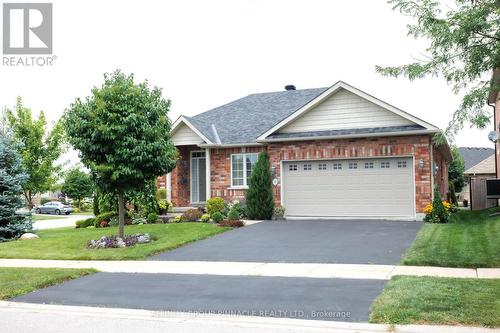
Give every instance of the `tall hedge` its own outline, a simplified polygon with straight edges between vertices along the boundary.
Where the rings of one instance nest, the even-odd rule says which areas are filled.
[[[246,193],[247,216],[251,219],[260,220],[271,219],[273,214],[274,206],[270,165],[268,154],[265,152],[261,152],[259,156],[258,160],[253,169],[250,179],[249,187]]]

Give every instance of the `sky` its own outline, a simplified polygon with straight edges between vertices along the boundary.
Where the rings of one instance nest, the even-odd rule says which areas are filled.
[[[52,67],[9,67],[0,65],[0,106],[13,106],[18,95],[35,113],[42,109],[51,121],[56,121],[75,98],[88,96],[92,87],[102,83],[103,73],[120,69],[163,89],[164,97],[172,101],[170,116],[173,121],[181,114],[191,116],[253,93],[283,90],[284,85],[293,84],[299,89],[330,86],[341,80],[444,129],[453,113],[458,107],[462,97],[455,95],[442,78],[433,77],[411,82],[404,78],[387,78],[375,73],[375,65],[396,65],[408,63],[420,58],[426,47],[426,42],[407,36],[406,25],[411,21],[391,7],[386,1],[372,0],[308,0],[296,1],[292,0],[128,1],[54,0],[53,5],[53,54],[57,57]],[[471,129],[467,126],[456,138],[457,146],[472,146],[493,147],[487,138],[488,129],[482,131]]]

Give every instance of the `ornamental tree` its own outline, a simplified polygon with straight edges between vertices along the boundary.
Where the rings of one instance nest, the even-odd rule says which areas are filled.
[[[442,75],[452,87],[455,93],[463,92],[464,96],[447,129],[447,134],[451,137],[463,127],[464,122],[468,122],[479,128],[484,128],[490,121],[490,112],[485,106],[489,92],[500,90],[499,83],[489,82],[489,78],[494,69],[500,68],[500,9],[498,0],[456,0],[447,2],[434,0],[389,0],[391,4],[404,15],[414,19],[414,23],[408,26],[408,35],[427,41],[429,45],[421,57],[412,63],[400,66],[390,67],[377,66],[376,70],[384,75],[396,77],[405,76],[411,80],[431,76]],[[436,137],[442,140],[443,136]]]
[[[77,168],[72,168],[66,175],[62,186],[62,190],[68,197],[77,200],[78,206],[79,210],[81,206],[81,200],[92,195],[94,187],[93,182],[91,176]]]
[[[47,122],[44,113],[40,112],[38,119],[34,119],[31,110],[23,106],[21,98],[18,98],[16,106],[14,110],[7,110],[7,115],[8,123],[14,139],[18,144],[16,145],[22,160],[22,164],[25,171],[28,176],[27,180],[22,184],[23,192],[27,205],[29,209],[33,208],[33,198],[37,193],[49,190],[55,182],[62,167],[55,163],[65,150],[65,144],[64,131],[61,122],[56,122],[50,132],[47,127]]]
[[[8,134],[0,130],[0,242],[19,237],[23,233],[32,229],[31,221],[24,216],[15,213],[17,209],[23,207],[22,194],[22,186],[28,178],[23,169],[21,159],[12,140]]]
[[[263,220],[272,218],[274,207],[270,166],[268,155],[266,152],[261,152],[259,156],[258,160],[253,168],[248,189],[246,195],[247,214],[250,219],[258,219]]]
[[[126,75],[119,70],[113,73],[104,75],[104,82],[101,87],[92,89],[91,95],[84,100],[76,99],[66,111],[64,118],[69,141],[79,153],[81,160],[94,174],[96,182],[103,192],[110,192],[117,196],[119,219],[119,237],[124,237],[124,214],[125,208],[124,193],[128,191],[141,190],[150,181],[171,171],[176,163],[177,152],[170,140],[171,123],[167,115],[171,101],[163,99],[161,90],[156,87],[149,89],[147,81],[135,84],[133,75]]]

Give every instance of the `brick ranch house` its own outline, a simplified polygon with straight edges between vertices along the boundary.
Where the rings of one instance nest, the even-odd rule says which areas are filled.
[[[202,205],[209,197],[221,197],[228,201],[243,200],[251,172],[259,152],[267,151],[271,160],[275,204],[285,207],[287,217],[347,217],[420,219],[425,206],[433,199],[433,186],[438,186],[444,199],[448,189],[447,164],[452,158],[447,144],[434,146],[432,136],[439,131],[437,127],[384,102],[344,82],[339,82],[328,88],[296,90],[294,86],[287,86],[284,91],[267,93],[253,94],[192,117],[181,116],[173,124],[171,135],[180,155],[177,166],[171,173],[159,179],[159,185],[167,187],[169,198],[177,208]]]

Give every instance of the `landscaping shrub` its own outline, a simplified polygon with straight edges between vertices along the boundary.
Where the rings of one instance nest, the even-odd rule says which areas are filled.
[[[94,226],[97,228],[101,227],[101,222],[106,221],[109,227],[109,223],[111,219],[111,218],[115,217],[118,215],[114,212],[105,212],[107,213],[102,213],[95,217],[94,222]]]
[[[134,216],[131,220],[131,224],[136,225],[145,224],[147,223],[147,219],[145,217],[139,216]]]
[[[276,219],[279,220],[284,218],[285,212],[285,208],[281,206],[277,206],[274,208],[274,212],[273,216],[275,220]]]
[[[214,197],[207,200],[206,207],[207,212],[211,217],[214,213],[218,212],[221,213],[224,211],[225,206],[225,202],[223,198],[218,197]]]
[[[149,213],[147,216],[146,221],[149,223],[157,223],[159,218],[158,214],[154,213]]]
[[[90,226],[94,226],[94,224],[96,220],[95,218],[86,218],[88,219],[84,219],[76,221],[76,228],[86,228]]]
[[[202,213],[199,209],[190,209],[188,210],[182,214],[182,220],[186,222],[191,221],[197,221],[201,219]]]
[[[227,216],[228,220],[239,220],[240,218],[240,213],[238,207],[233,206],[230,210]]]
[[[179,223],[183,222],[182,220],[182,216],[178,215],[180,216],[176,216],[170,221],[173,223]]]
[[[210,215],[208,214],[203,214],[201,217],[201,221],[205,223],[209,222],[210,220]]]
[[[118,220],[118,216],[114,216],[110,218],[108,224],[110,226],[118,226],[119,222]]]
[[[428,205],[424,210],[426,214],[424,221],[432,223],[447,223],[449,219],[451,207],[453,206],[449,203],[441,200],[441,196],[438,188],[436,187],[434,191],[434,199],[431,206]]]
[[[224,218],[224,216],[219,212],[214,212],[216,213],[212,214],[211,215],[212,220],[216,223],[220,223]]]
[[[243,221],[239,220],[224,220],[219,223],[219,226],[224,227],[229,227],[236,228],[243,227],[244,225]]]
[[[239,218],[246,217],[246,204],[243,204],[238,201],[239,200],[234,200],[233,202],[228,205],[227,206],[227,212],[225,209],[225,214],[223,215],[228,215],[230,210],[236,210],[238,214]]]
[[[101,221],[105,220],[109,222],[109,220],[113,217],[117,215],[117,213],[113,212],[104,212],[106,213],[102,213],[95,217],[95,219]]]
[[[167,213],[169,208],[169,204],[167,200],[161,199],[162,200],[158,200],[158,206],[160,215],[161,214],[165,214]]]
[[[246,193],[246,201],[248,218],[261,220],[272,219],[274,208],[274,202],[272,188],[272,184],[270,166],[268,155],[266,152],[261,152],[257,162],[254,167],[251,175],[249,187]]]

